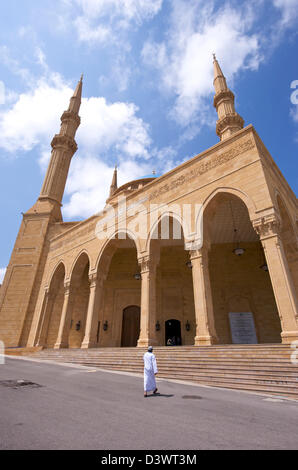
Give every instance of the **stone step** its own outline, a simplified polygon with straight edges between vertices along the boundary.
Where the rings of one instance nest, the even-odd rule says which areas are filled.
[[[245,371],[225,370],[225,373],[221,368],[220,370],[202,371],[198,369],[192,370],[187,370],[184,368],[159,368],[159,374],[172,374],[188,377],[205,377],[209,375],[220,377],[226,377],[231,376],[236,379],[241,378],[246,378],[250,380],[260,380],[260,376],[263,380],[282,383],[291,383],[298,387],[298,373],[288,373],[285,380],[285,376],[279,372],[272,372],[272,371],[256,373],[256,371]],[[94,367],[117,370],[130,371],[141,373],[143,372],[143,368],[138,366],[131,366],[118,364],[96,363],[91,363],[86,360],[83,364],[90,367]],[[76,362],[81,364],[83,362]]]
[[[268,381],[257,378],[251,381],[240,378],[233,377],[233,381],[229,378],[216,377],[205,375],[201,378],[196,375],[188,376],[176,374],[172,371],[169,373],[162,372],[157,375],[161,378],[175,379],[177,380],[188,381],[202,384],[216,386],[226,388],[234,388],[246,390],[266,391],[267,393],[289,395],[298,399],[298,390],[297,383],[293,384],[275,380]],[[123,371],[141,374],[141,369],[125,368]],[[100,367],[107,370],[122,370],[117,367]]]
[[[158,363],[159,377],[167,379],[174,379],[218,387],[252,391],[290,397],[298,399],[298,367],[289,362],[293,351],[288,345],[228,345],[230,346],[188,347],[158,347],[154,348]],[[74,349],[52,350],[46,349],[32,355],[45,360],[53,360],[59,362],[73,363],[106,370],[123,371],[143,374],[143,355],[147,348],[100,348],[88,350]]]
[[[162,358],[157,355],[157,359],[160,364],[166,364],[170,362],[174,364],[180,364],[186,366],[194,366],[208,364],[225,365],[229,366],[237,362],[238,365],[244,367],[248,365],[258,366],[289,367],[294,369],[298,366],[291,363],[290,357],[286,358],[271,359],[267,358],[253,358],[249,359],[237,358],[222,358],[218,359],[210,358],[172,358],[170,357]],[[93,356],[79,355],[75,356],[57,355],[34,355],[34,357],[39,357],[45,359],[56,359],[58,358],[67,360],[71,360],[74,358],[77,360],[84,360],[87,358],[91,361],[100,361],[104,360],[112,363],[117,362],[136,362],[143,363],[142,357],[138,357],[130,356],[126,357],[120,356]]]
[[[264,361],[257,362],[255,361],[229,361],[224,359],[219,361],[193,359],[195,360],[182,360],[169,358],[168,360],[159,358],[158,362],[160,366],[165,367],[169,364],[173,367],[192,368],[205,367],[218,368],[234,368],[234,367],[243,369],[246,368],[263,371],[266,369],[279,369],[282,371],[286,370],[298,373],[298,369],[297,365],[291,364],[290,360],[284,361],[271,361],[264,363]],[[103,362],[107,364],[128,364],[135,363],[133,364],[143,365],[142,358],[137,358],[133,357],[127,358],[98,357],[78,356],[70,356],[68,357],[62,355],[58,356],[55,356],[55,360],[59,359],[61,360],[81,362],[82,361],[87,361],[90,363],[99,364]],[[44,354],[43,359],[53,359],[53,356]]]
[[[298,386],[298,374],[297,370],[285,371],[286,370],[277,371],[270,369],[266,371],[262,370],[257,371],[253,369],[248,370],[239,368],[235,369],[219,368],[214,367],[213,369],[208,368],[203,370],[198,367],[194,368],[177,366],[173,367],[172,364],[168,367],[164,366],[159,366],[160,373],[183,375],[186,377],[193,376],[200,376],[204,377],[209,374],[219,377],[224,377],[231,376],[235,378],[246,377],[252,380],[259,380],[259,377],[262,377],[268,381],[268,380],[292,383]],[[72,359],[70,362],[79,364],[83,364],[92,367],[107,368],[121,370],[134,371],[142,373],[143,369],[142,364],[129,364],[124,362],[120,363],[113,363],[104,361],[100,362],[85,360]],[[63,362],[62,358],[59,362]]]

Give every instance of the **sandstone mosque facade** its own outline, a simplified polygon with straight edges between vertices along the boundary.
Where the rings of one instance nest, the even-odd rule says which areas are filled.
[[[235,111],[233,94],[229,89],[218,62],[214,56],[214,105],[218,114],[216,129],[220,142],[160,177],[132,181],[118,188],[115,169],[107,205],[102,212],[80,222],[63,222],[61,211],[62,200],[71,160],[77,149],[75,135],[80,122],[79,112],[82,92],[82,78],[78,84],[67,111],[61,116],[61,131],[53,138],[51,159],[39,197],[33,206],[24,215],[0,292],[0,339],[8,347],[80,348],[162,345],[173,344],[203,346],[234,343],[232,314],[248,314],[255,334],[255,343],[290,343],[298,339],[297,294],[298,290],[297,219],[297,199],[252,125],[245,127],[242,117]],[[108,220],[109,232],[102,222],[125,195],[126,207],[141,207],[147,224],[145,236],[138,236],[138,213],[127,211],[125,229],[121,217]],[[177,207],[191,207],[200,206],[199,217],[204,232],[197,230],[198,216],[187,229]],[[156,205],[163,205],[171,209],[152,216]],[[168,221],[169,237],[161,237],[161,226]],[[174,227],[182,226],[180,238],[174,236]],[[109,236],[98,236],[100,230]]]

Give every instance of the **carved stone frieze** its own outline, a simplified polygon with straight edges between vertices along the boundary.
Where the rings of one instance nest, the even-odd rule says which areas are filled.
[[[161,186],[151,193],[149,197],[150,200],[157,198],[161,195],[173,190],[182,185],[186,185],[193,180],[199,176],[210,171],[218,166],[223,164],[227,162],[241,154],[255,147],[251,138],[247,139],[247,140],[236,143],[227,151],[207,159],[194,168],[168,183]]]

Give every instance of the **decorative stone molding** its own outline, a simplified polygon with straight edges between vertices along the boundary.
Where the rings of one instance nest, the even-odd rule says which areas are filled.
[[[65,135],[60,135],[56,134],[53,139],[51,143],[52,148],[55,149],[59,147],[61,147],[67,150],[71,150],[74,154],[77,150],[77,145],[74,139],[69,136]]]
[[[253,148],[254,148],[254,143],[251,138],[236,143],[227,151],[209,158],[205,157],[203,161],[196,167],[187,172],[170,182],[162,186],[161,186],[150,194],[149,199],[151,200],[156,198],[163,194],[165,194],[172,190],[173,190],[182,185],[186,185],[190,182],[195,179],[199,176],[210,171],[218,166],[223,164],[235,158],[239,155]]]
[[[95,288],[97,284],[98,280],[98,278],[97,273],[91,273],[93,274],[89,274],[90,289],[91,288]]]
[[[221,101],[232,100],[233,104],[235,98],[234,93],[230,90],[224,90],[226,91],[222,91],[214,96],[214,99],[213,104],[216,109],[218,105],[219,105]]]
[[[62,114],[61,119],[62,122],[74,121],[77,127],[79,127],[80,123],[81,123],[81,119],[80,118],[77,114],[72,111],[66,111]]]
[[[71,291],[71,282],[69,281],[65,281],[64,284],[64,294],[66,295],[70,295]]]
[[[150,271],[152,266],[152,260],[148,255],[138,259],[138,263],[140,266],[141,273],[145,273]]]
[[[227,115],[223,118],[218,120],[216,126],[216,133],[220,138],[223,132],[226,128],[235,128],[238,130],[242,129],[244,126],[244,121],[242,117],[237,113]]]
[[[263,238],[264,239],[279,235],[280,234],[281,226],[281,222],[279,218],[274,214],[269,215],[264,217],[261,217],[252,221],[253,227],[256,232],[262,241]]]
[[[202,258],[203,254],[203,253],[202,249],[198,250],[191,250],[189,251],[190,257],[190,259],[191,261],[199,258]]]

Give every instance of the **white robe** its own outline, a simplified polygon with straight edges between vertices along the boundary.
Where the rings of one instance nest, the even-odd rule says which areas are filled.
[[[154,391],[156,388],[155,374],[158,372],[157,367],[156,359],[154,354],[149,352],[146,352],[143,357],[144,363],[144,390],[145,392],[150,391]]]

